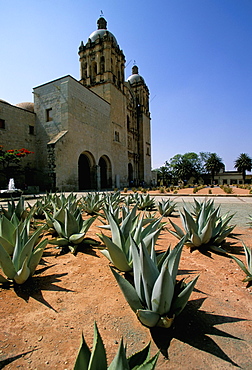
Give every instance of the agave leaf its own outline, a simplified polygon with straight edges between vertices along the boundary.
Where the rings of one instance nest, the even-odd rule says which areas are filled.
[[[126,356],[126,352],[123,344],[123,340],[121,339],[120,345],[119,347],[116,355],[112,362],[108,368],[108,370],[130,370]]]
[[[59,246],[67,246],[69,243],[68,239],[64,238],[53,238],[55,239],[51,239],[47,242],[50,244],[51,244]]]
[[[90,218],[83,221],[82,226],[80,231],[82,234],[82,232],[86,233],[87,232],[89,228],[95,220],[97,218],[95,217],[90,217]]]
[[[30,270],[30,276],[32,276],[34,274],[35,270],[41,259],[45,248],[47,246],[48,240],[49,239],[45,239],[39,243],[36,247],[31,256],[29,261],[28,266]]]
[[[160,235],[161,229],[159,229],[145,236],[142,240],[146,247],[146,248],[150,254],[150,252],[152,243],[154,245],[155,245],[159,235]]]
[[[63,237],[67,238],[66,234],[65,236],[64,227],[64,223],[62,223],[56,219],[53,222],[53,226],[55,230],[60,237]]]
[[[70,213],[68,209],[65,209],[65,217],[64,224],[65,232],[65,236],[69,238],[71,235],[76,234],[79,232],[79,227],[78,223],[76,219],[71,212]]]
[[[0,237],[0,243],[10,256],[11,255],[12,255],[14,250],[14,246],[13,243],[11,243],[7,240],[1,236]]]
[[[175,230],[175,232],[171,230],[167,230],[171,233],[179,239],[180,239],[185,236],[185,234],[181,228],[174,223],[169,219],[169,221]]]
[[[152,291],[156,281],[159,275],[159,271],[158,269],[150,257],[150,256],[143,242],[139,244],[140,256],[140,261],[141,265],[142,279],[143,283],[145,300],[148,308],[150,309],[152,308],[151,299]]]
[[[211,245],[207,247],[209,248],[208,249],[214,252],[225,254],[227,254],[227,252],[218,245]]]
[[[172,301],[174,290],[174,286],[173,279],[168,268],[168,264],[169,260],[167,257],[167,259],[163,264],[159,275],[155,283],[152,291],[151,302],[151,307],[153,311],[158,313],[161,315],[167,314],[169,312],[171,303]]]
[[[247,276],[251,276],[252,278],[252,275],[248,270],[243,262],[238,258],[233,255],[229,254],[230,257],[235,260],[239,267],[244,271]]]
[[[172,275],[173,282],[175,285],[177,273],[181,255],[184,243],[185,243],[186,237],[185,235],[185,237],[180,240],[180,241],[169,254],[167,258],[169,262],[168,261],[168,266],[171,277]]]
[[[14,276],[16,275],[16,271],[10,256],[0,243],[0,264],[2,269],[4,273],[9,279],[13,280]]]
[[[159,356],[159,352],[157,353],[151,358],[147,361],[146,361],[136,369],[140,370],[151,370],[155,369],[156,364]]]
[[[187,230],[192,232],[193,231],[196,235],[198,231],[197,223],[196,225],[196,223],[191,215],[187,210],[188,209],[184,208],[184,213],[186,225],[186,228]]]
[[[74,370],[88,370],[88,367],[91,355],[91,352],[85,341],[83,334],[82,335],[81,345],[76,359],[76,361],[74,366]]]
[[[186,286],[178,295],[174,300],[172,303],[170,311],[176,316],[178,316],[182,311],[187,303],[190,296],[198,279],[199,276],[196,276],[194,279],[189,282]]]
[[[108,221],[111,227],[112,241],[115,245],[116,245],[121,249],[123,249],[124,239],[121,231],[119,226],[115,220],[114,216],[110,213],[107,213],[107,215]]]
[[[106,369],[107,365],[106,354],[103,342],[96,324],[96,321],[94,324],[94,335],[92,351],[89,364],[88,370]]]
[[[190,239],[192,243],[195,247],[198,247],[202,245],[202,243],[201,239],[198,235],[198,234],[195,233],[193,229],[191,231],[191,237]]]
[[[122,222],[121,226],[121,230],[124,236],[125,235],[129,235],[132,229],[132,223],[134,219],[136,216],[137,206],[135,205],[132,209],[127,215]]]
[[[113,262],[111,258],[108,250],[106,249],[102,249],[101,252],[113,265]]]
[[[135,312],[139,309],[143,309],[145,307],[143,307],[141,302],[134,287],[124,278],[119,274],[112,268],[110,267],[112,272],[115,277],[120,288],[124,295],[132,310]]]
[[[77,234],[73,234],[69,237],[69,241],[74,244],[79,244],[83,241],[85,234],[86,233],[75,233]]]
[[[26,256],[20,269],[19,269],[14,277],[14,281],[18,284],[22,284],[29,278],[30,274],[30,270],[28,266],[28,260],[29,256]]]
[[[156,325],[160,319],[160,317],[159,313],[152,311],[153,310],[138,309],[136,313],[138,318],[144,326],[151,327],[157,326]]]
[[[64,224],[65,220],[65,210],[62,206],[57,212],[56,209],[55,205],[54,204],[54,214],[53,218],[58,221],[62,224]]]
[[[138,367],[142,364],[147,360],[149,360],[150,352],[150,343],[149,341],[148,345],[138,352],[137,352],[132,355],[127,359],[129,366],[130,369],[132,369],[136,367]]]
[[[227,229],[226,230],[226,231],[221,234],[220,235],[220,236],[214,239],[213,243],[216,245],[217,245],[221,244],[224,239],[231,233],[235,226],[232,226]]]
[[[133,266],[134,286],[139,298],[145,305],[147,304],[145,298],[143,283],[142,276],[142,271],[139,253],[139,249],[134,239],[130,236],[131,245],[132,257],[133,262],[134,260]]]
[[[132,267],[130,266],[125,254],[115,243],[112,242],[110,238],[103,234],[101,238],[108,250],[110,255],[110,259],[112,260],[115,267],[121,271],[127,272],[132,270]]]
[[[45,225],[43,225],[35,231],[23,247],[21,252],[20,253],[18,261],[19,268],[22,265],[27,255],[29,259],[30,258],[33,248],[41,234],[41,233],[45,227]]]
[[[0,220],[0,234],[1,236],[5,236],[8,235],[9,242],[14,240],[14,234],[16,226],[7,218],[3,215]]]
[[[243,243],[243,245],[245,253],[247,263],[249,271],[250,271],[250,275],[252,275],[252,250]]]
[[[0,283],[4,284],[5,283],[9,283],[9,280],[5,278],[5,277],[0,274]]]
[[[210,240],[212,236],[213,229],[212,225],[212,221],[210,217],[208,221],[206,224],[203,229],[202,229],[200,233],[200,237],[202,242],[202,244],[207,244]]]

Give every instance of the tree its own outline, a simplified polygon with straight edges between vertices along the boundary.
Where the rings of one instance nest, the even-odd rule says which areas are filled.
[[[234,163],[234,167],[239,171],[237,172],[241,172],[242,174],[243,179],[243,183],[245,183],[246,173],[246,171],[251,171],[252,165],[252,159],[245,153],[241,153],[237,159],[236,159]]]
[[[169,160],[171,161],[164,164],[170,169],[173,178],[177,181],[181,179],[186,181],[193,177],[198,180],[204,171],[204,163],[205,153],[200,153],[199,155],[193,152],[189,152],[184,154],[177,154]]]
[[[0,168],[1,166],[0,172],[4,175],[6,179],[12,177],[12,170],[15,165],[15,170],[17,170],[20,166],[20,160],[30,154],[35,153],[24,148],[20,149],[16,149],[4,150],[2,145],[0,145]]]
[[[207,159],[206,158],[205,167],[206,169],[211,176],[211,180],[213,184],[214,181],[214,175],[221,171],[220,170],[225,168],[225,166],[220,157],[215,153],[209,153],[209,155]]]

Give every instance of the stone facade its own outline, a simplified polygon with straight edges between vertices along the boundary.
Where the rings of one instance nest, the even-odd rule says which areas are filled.
[[[36,141],[35,122],[36,116],[33,111],[33,104],[29,103],[24,103],[20,104],[20,107],[12,105],[0,99],[0,145],[3,145],[4,150],[25,148],[30,151],[35,152],[36,150]],[[35,170],[36,168],[36,158],[33,153],[25,158],[21,160],[22,176],[18,176],[16,184],[19,187],[23,187],[29,180],[32,184],[35,180],[36,174]],[[0,172],[0,183],[2,188],[6,187],[8,183],[8,179]]]
[[[35,125],[35,134],[32,138],[33,147],[26,148],[35,152],[34,163],[37,170],[35,184],[45,189],[68,191],[73,191],[91,189],[104,189],[137,185],[141,183],[150,184],[151,180],[151,150],[149,96],[149,90],[143,78],[139,75],[137,66],[133,67],[131,76],[125,81],[124,71],[125,67],[125,57],[117,42],[116,38],[107,29],[107,24],[104,18],[100,18],[97,23],[99,28],[91,34],[85,45],[82,41],[79,49],[80,65],[80,82],[69,75],[34,88],[34,113],[9,105],[13,109],[31,115],[30,121],[26,120],[26,124]],[[13,134],[7,138],[9,147],[13,147],[14,143]],[[13,120],[12,134],[17,129]],[[0,110],[0,120],[2,115]]]

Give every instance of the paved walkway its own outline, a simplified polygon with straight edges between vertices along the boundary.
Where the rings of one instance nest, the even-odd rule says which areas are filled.
[[[205,199],[214,199],[215,204],[220,206],[221,214],[228,212],[232,214],[235,213],[235,214],[230,223],[241,227],[247,228],[251,227],[248,224],[249,220],[248,216],[252,214],[252,197],[237,197],[239,196],[231,197],[233,196],[223,197],[219,196],[212,197],[208,196],[204,197],[190,196],[172,196],[170,199],[177,203],[177,209],[182,209],[184,203],[193,203],[195,198],[201,202]],[[155,199],[159,202],[162,198],[162,196],[155,196]],[[167,197],[163,197],[163,199],[167,199]]]
[[[214,199],[215,204],[221,206],[221,214],[228,212],[236,214],[231,221],[231,223],[243,228],[247,228],[251,227],[248,224],[249,220],[248,216],[252,214],[252,197],[240,196],[212,196],[214,197],[209,196],[203,197],[205,196],[196,197],[198,196],[176,196],[174,195],[170,197],[167,195],[155,195],[156,202],[161,201],[161,199],[165,199],[165,200],[169,198],[173,201],[177,203],[177,209],[182,209],[184,203],[193,203],[195,198],[201,202],[205,199]],[[5,201],[1,201],[1,205],[6,208],[7,204],[7,200],[3,200]],[[85,192],[77,192],[78,198],[86,194]],[[28,199],[29,204],[33,205],[36,199]],[[38,198],[39,194],[35,197]],[[66,195],[69,193],[65,193]]]

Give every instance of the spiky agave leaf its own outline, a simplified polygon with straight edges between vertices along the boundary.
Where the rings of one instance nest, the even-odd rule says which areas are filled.
[[[114,276],[115,277],[120,288],[131,308],[135,313],[140,309],[144,309],[144,308],[142,304],[134,287],[124,278],[111,267],[110,268]]]
[[[132,267],[128,261],[126,254],[119,246],[114,243],[113,242],[110,238],[103,234],[97,234],[101,239],[107,247],[107,251],[105,250],[101,250],[105,257],[107,257],[108,252],[109,254],[109,260],[113,263],[115,267],[121,271],[126,271],[124,272],[131,271]]]
[[[248,282],[252,281],[252,250],[248,247],[242,242],[245,254],[247,264],[247,268],[246,265],[240,259],[235,256],[231,254],[229,254],[230,257],[235,260],[238,265],[244,272],[247,276],[243,279],[244,282]]]

